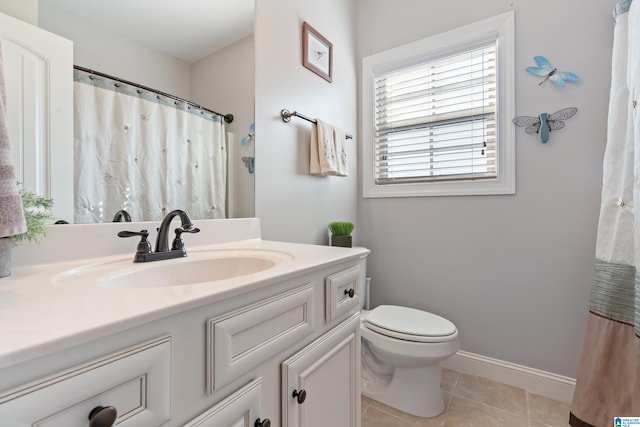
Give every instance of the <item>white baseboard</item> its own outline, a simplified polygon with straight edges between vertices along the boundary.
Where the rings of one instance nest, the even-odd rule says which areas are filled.
[[[455,355],[443,362],[443,367],[451,370],[484,378],[526,390],[545,397],[571,403],[575,386],[575,379],[524,366],[488,357],[462,351],[458,351]]]

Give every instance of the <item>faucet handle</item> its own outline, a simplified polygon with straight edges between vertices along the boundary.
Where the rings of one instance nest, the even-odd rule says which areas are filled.
[[[148,230],[142,230],[138,232],[132,231],[122,231],[118,232],[118,237],[122,237],[124,238],[129,237],[140,236],[144,238],[148,237],[149,233]]]
[[[181,234],[185,232],[190,233],[199,233],[200,229],[191,225],[191,226],[187,227],[177,228],[175,230],[175,237],[172,243],[171,250],[179,250],[183,251],[185,250],[184,246],[184,242],[181,237]]]
[[[181,232],[196,233],[197,233],[201,230],[192,224],[187,224],[189,225],[183,225],[181,229],[177,229],[176,228],[176,233],[180,230]]]
[[[118,237],[122,237],[124,238],[129,237],[140,236],[141,239],[137,246],[136,255],[145,255],[151,253],[152,248],[150,243],[147,239],[149,235],[148,230],[142,230],[138,232],[132,231],[121,231],[118,233]]]

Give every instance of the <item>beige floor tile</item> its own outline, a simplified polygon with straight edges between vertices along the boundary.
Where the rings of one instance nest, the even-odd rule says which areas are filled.
[[[570,404],[554,400],[538,395],[531,393],[527,393],[529,408],[529,413],[532,426],[536,423],[543,426],[560,427],[569,426],[568,422],[570,409]]]
[[[451,392],[456,384],[458,376],[458,372],[447,369],[442,369],[442,388],[444,392]]]
[[[361,395],[361,413],[365,413],[364,412],[370,405],[371,401],[372,400],[367,397],[363,395]]]
[[[383,404],[375,400],[370,399],[363,396],[363,399],[367,399],[368,407],[376,409],[399,418],[421,423],[420,425],[432,425],[430,424],[423,424],[428,420],[433,420],[439,417],[426,418],[422,417],[418,417],[401,411]],[[442,393],[445,401],[445,413],[446,411],[446,407],[452,396],[448,393]],[[433,424],[434,426],[440,424]]]
[[[452,393],[454,396],[459,396],[477,402],[523,417],[527,417],[527,407],[526,394],[525,390],[499,383],[482,378],[460,373],[458,377]]]
[[[448,392],[444,392],[443,395],[443,396],[445,403],[445,412],[447,407],[448,408],[453,395],[453,394]]]
[[[527,418],[503,411],[494,407],[492,407],[454,395],[448,408],[443,417],[444,427],[502,427],[506,426],[513,427],[530,427]]]
[[[371,406],[367,408],[362,417],[361,423],[362,427],[419,427],[420,425],[412,421],[394,416],[382,411],[375,407]]]
[[[406,419],[407,420],[412,420],[412,418],[419,419],[419,418],[396,409],[385,405],[373,399],[369,399],[370,405],[369,407],[388,414],[398,418]]]
[[[445,412],[437,417],[429,418],[416,417],[402,412],[362,395],[362,427],[491,427],[495,426],[526,427],[568,427],[569,404],[546,398],[520,389],[481,378],[459,373],[449,370],[443,370],[443,388],[446,407]]]

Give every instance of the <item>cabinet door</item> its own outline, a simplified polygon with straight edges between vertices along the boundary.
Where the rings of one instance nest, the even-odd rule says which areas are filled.
[[[360,352],[359,313],[351,317],[282,363],[282,427],[308,427],[323,426],[360,427]]]
[[[73,166],[73,114],[73,46],[71,41],[15,18],[0,13],[0,37],[4,66],[9,136],[16,177],[27,189],[55,201],[52,212],[58,218],[73,222]]]
[[[193,420],[184,425],[184,427],[253,427],[261,422],[267,425],[265,419],[260,419],[261,409],[262,380],[259,378],[254,380]]]

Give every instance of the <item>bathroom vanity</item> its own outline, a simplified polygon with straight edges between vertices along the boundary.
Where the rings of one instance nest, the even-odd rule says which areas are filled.
[[[109,425],[115,407],[118,426],[152,427],[163,426],[360,426],[360,349],[359,318],[368,250],[264,241],[260,239],[257,219],[195,221],[202,233],[185,238],[188,257],[148,263],[132,264],[135,242],[114,237],[123,228],[135,229],[142,224],[71,225],[52,229],[42,247],[17,250],[13,276],[0,280],[0,419],[5,426],[89,426],[91,414],[96,427]],[[54,249],[75,238],[99,240],[89,248],[66,247],[67,251]]]

